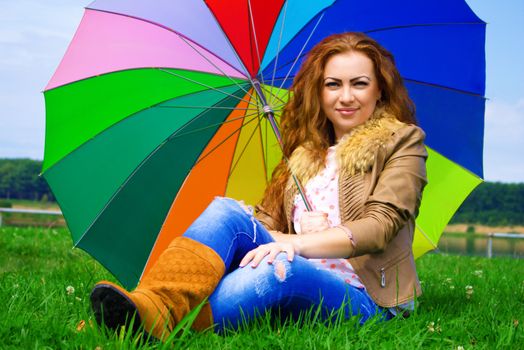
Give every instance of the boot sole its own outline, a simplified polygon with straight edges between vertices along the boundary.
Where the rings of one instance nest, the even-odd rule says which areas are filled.
[[[136,305],[126,296],[116,288],[108,284],[100,284],[95,286],[90,296],[91,304],[97,323],[100,325],[104,324],[109,328],[113,330],[119,330],[121,326],[132,327],[133,334],[140,332],[141,320]]]

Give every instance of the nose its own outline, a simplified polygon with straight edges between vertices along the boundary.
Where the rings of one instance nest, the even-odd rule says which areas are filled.
[[[340,97],[339,95],[340,102],[344,103],[348,103],[352,101],[354,98],[354,96],[352,92],[351,87],[347,86],[343,86],[343,87],[340,91]]]

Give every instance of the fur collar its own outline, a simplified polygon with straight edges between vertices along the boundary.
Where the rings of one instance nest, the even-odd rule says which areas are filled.
[[[375,161],[375,156],[378,149],[385,147],[395,131],[405,125],[393,116],[382,109],[377,108],[371,117],[363,124],[356,127],[343,137],[339,141],[336,147],[336,158],[339,168],[349,175],[368,172]],[[306,183],[323,169],[325,165],[325,160],[314,156],[314,153],[307,143],[294,150],[289,161],[290,169],[304,185]]]

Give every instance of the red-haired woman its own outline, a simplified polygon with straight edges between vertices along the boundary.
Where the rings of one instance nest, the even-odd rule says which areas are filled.
[[[361,33],[345,33],[327,37],[310,51],[294,80],[289,100],[281,117],[285,161],[278,164],[262,201],[254,213],[239,202],[226,198],[216,198],[182,236],[175,239],[135,290],[128,292],[109,282],[98,282],[90,296],[97,321],[114,328],[127,323],[135,314],[135,328],[141,325],[156,338],[163,339],[190,310],[209,298],[192,326],[197,329],[234,327],[264,311],[278,309],[280,314],[293,315],[319,305],[326,316],[333,310],[342,309],[347,316],[358,315],[362,322],[374,315],[385,318],[412,310],[414,297],[421,293],[412,251],[414,224],[426,182],[424,133],[415,123],[414,108],[395,65],[392,55],[375,41]],[[308,211],[291,178],[291,172],[303,183],[313,211]]]

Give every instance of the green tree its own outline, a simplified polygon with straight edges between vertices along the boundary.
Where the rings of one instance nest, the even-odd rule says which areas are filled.
[[[38,175],[42,165],[41,161],[26,159],[0,159],[0,198],[15,199],[23,199],[40,200],[44,194],[51,200],[54,198],[47,184],[43,178]]]
[[[498,226],[505,225],[524,225],[524,183],[508,183],[486,182],[477,187],[464,202],[451,221],[453,223],[460,223],[481,224]]]

